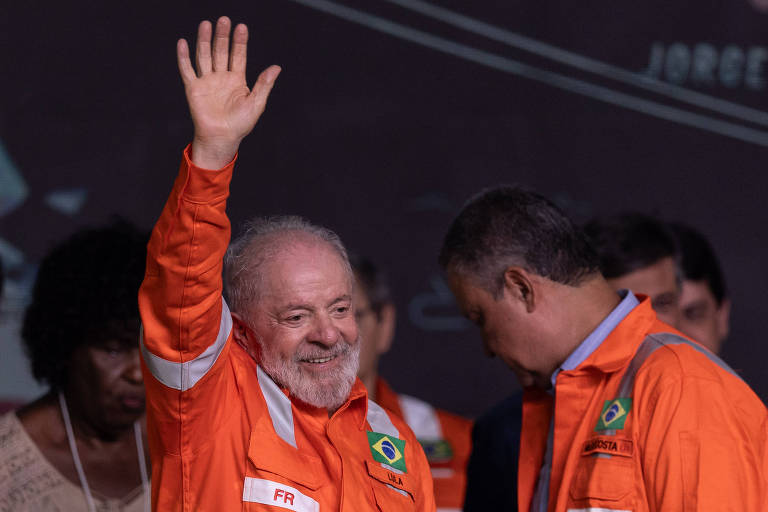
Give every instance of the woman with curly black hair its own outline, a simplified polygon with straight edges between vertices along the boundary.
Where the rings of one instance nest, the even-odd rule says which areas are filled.
[[[138,353],[139,321],[137,294],[144,272],[147,236],[126,222],[118,221],[104,228],[80,231],[53,249],[41,263],[31,302],[24,319],[22,334],[35,378],[50,387],[48,393],[25,407],[0,417],[0,510],[28,511],[53,510],[81,511],[110,510],[137,511],[148,510],[149,491],[144,422],[144,391]]]

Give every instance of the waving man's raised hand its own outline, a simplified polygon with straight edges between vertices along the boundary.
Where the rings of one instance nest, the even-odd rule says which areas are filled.
[[[221,17],[217,22],[212,42],[212,27],[210,22],[204,20],[199,26],[196,49],[196,71],[191,64],[189,48],[185,39],[179,40],[177,46],[177,60],[195,130],[192,146],[192,160],[199,168],[218,169],[229,163],[235,155],[242,139],[252,130],[265,108],[268,96],[280,71],[278,66],[270,66],[261,73],[253,88],[249,88],[245,78],[248,32],[247,27],[241,23],[234,28],[230,49],[230,37],[231,23],[228,17]]]

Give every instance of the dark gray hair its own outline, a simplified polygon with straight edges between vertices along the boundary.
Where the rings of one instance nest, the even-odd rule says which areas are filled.
[[[467,202],[450,227],[445,237],[438,262],[447,270],[468,276],[496,297],[502,288],[504,272],[507,267],[515,265],[559,283],[576,286],[586,277],[598,272],[598,260],[582,231],[575,226],[560,209],[541,195],[516,186],[502,186],[482,191]]]
[[[370,308],[380,320],[384,306],[390,304],[394,304],[392,293],[387,276],[372,260],[364,256],[354,253],[349,256],[352,268],[355,273],[357,280],[368,299]]]
[[[246,223],[240,235],[231,242],[224,259],[224,282],[226,299],[231,311],[244,314],[257,298],[264,281],[261,269],[264,263],[276,257],[284,246],[284,242],[293,235],[307,235],[328,244],[338,255],[352,283],[353,276],[346,249],[337,234],[329,229],[314,224],[299,216],[279,215],[281,216],[257,217]]]
[[[619,278],[637,270],[650,266],[667,257],[672,258],[679,269],[677,242],[670,228],[660,220],[652,216],[637,212],[623,212],[616,214],[594,218],[584,226],[584,230],[592,246],[598,254],[602,274],[608,279]]]

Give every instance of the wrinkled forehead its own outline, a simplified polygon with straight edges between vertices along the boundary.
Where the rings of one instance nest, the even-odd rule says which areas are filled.
[[[264,296],[284,300],[297,300],[301,298],[327,296],[351,295],[354,282],[351,270],[337,250],[327,242],[310,237],[304,236],[282,240],[265,265],[264,270]]]

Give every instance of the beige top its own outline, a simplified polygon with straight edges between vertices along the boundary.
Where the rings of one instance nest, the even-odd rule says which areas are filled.
[[[80,486],[70,481],[49,463],[26,432],[14,412],[0,416],[0,512],[89,512],[85,496]],[[121,499],[108,498],[92,491],[96,506],[98,512],[144,512],[143,488],[139,486]]]

